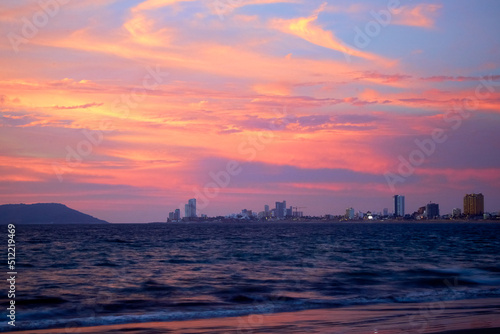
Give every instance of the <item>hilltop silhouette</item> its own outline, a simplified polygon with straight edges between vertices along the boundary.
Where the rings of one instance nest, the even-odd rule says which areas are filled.
[[[0,205],[0,224],[7,224],[11,223],[18,224],[105,224],[109,222],[101,220],[89,215],[70,208],[63,204],[55,203],[38,203],[36,204],[12,204]]]

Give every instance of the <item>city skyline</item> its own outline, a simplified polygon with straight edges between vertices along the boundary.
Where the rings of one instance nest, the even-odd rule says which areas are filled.
[[[465,216],[481,216],[486,213],[490,213],[496,215],[500,215],[500,210],[492,211],[486,211],[484,208],[484,195],[481,193],[477,194],[465,194],[463,197],[463,206],[459,208],[454,207],[451,211],[447,212],[441,211],[439,203],[430,201],[423,206],[417,207],[415,210],[405,211],[405,195],[396,195],[392,196],[393,211],[389,211],[388,208],[372,208],[369,210],[357,210],[352,206],[345,209],[345,213],[333,212],[321,214],[312,214],[304,215],[303,212],[297,210],[304,208],[298,204],[287,207],[287,200],[276,201],[273,209],[267,204],[262,205],[261,208],[256,210],[247,208],[241,209],[241,213],[234,212],[209,216],[196,209],[196,199],[190,199],[185,206],[185,213],[182,217],[177,214],[180,210],[176,209],[168,214],[168,221],[180,221],[183,217],[187,218],[206,217],[227,217],[242,214],[250,216],[254,213],[253,215],[260,218],[270,218],[281,219],[293,217],[311,216],[315,217],[334,216],[343,216],[347,219],[352,220],[360,214],[372,213],[378,216],[386,216],[398,218],[402,218],[415,215],[419,216],[424,219],[431,219],[438,218],[442,216],[456,217]],[[187,208],[194,203],[194,210],[192,206],[189,209]],[[191,212],[197,212],[193,216]]]
[[[434,201],[443,214],[462,207],[464,194],[483,193],[485,211],[500,211],[500,111],[500,40],[499,1],[485,0],[479,5],[466,0],[421,2],[376,0],[307,1],[303,0],[231,1],[227,0],[36,1],[2,1],[0,52],[0,169],[0,203],[61,203],[108,221],[124,223],[162,221],[177,208],[184,214],[186,200],[196,198],[197,212],[215,216],[269,205],[272,210],[276,202],[285,200],[305,215],[343,214],[351,206],[357,211],[392,209],[391,195],[404,194],[406,214]]]

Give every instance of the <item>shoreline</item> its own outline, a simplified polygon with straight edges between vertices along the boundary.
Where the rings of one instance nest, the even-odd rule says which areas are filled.
[[[357,306],[329,309],[319,309],[267,314],[253,314],[245,316],[164,322],[152,322],[66,328],[31,330],[17,330],[5,333],[29,334],[27,333],[39,334],[84,333],[89,334],[126,332],[132,334],[148,334],[167,333],[171,334],[190,333],[303,333],[307,332],[322,333],[375,333],[394,334],[398,333],[445,334],[457,334],[496,333],[500,332],[500,298],[461,300],[418,303],[384,304]]]
[[[203,224],[217,223],[234,224],[262,224],[297,223],[322,223],[349,224],[364,223],[368,224],[379,223],[419,223],[417,224],[436,223],[450,224],[459,223],[468,224],[491,223],[500,223],[500,219],[472,219],[468,220],[446,219],[431,219],[415,220],[411,219],[407,220],[386,219],[382,220],[330,220],[314,219],[292,220],[271,220],[267,221],[261,220],[250,220],[228,219],[224,221],[208,220],[195,220],[176,222],[159,222],[137,223],[111,223],[114,224],[148,224],[165,225],[188,224],[198,223]]]

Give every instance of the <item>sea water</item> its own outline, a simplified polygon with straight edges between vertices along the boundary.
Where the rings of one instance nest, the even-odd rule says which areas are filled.
[[[16,225],[16,262],[17,266],[16,295],[16,329],[34,329],[209,318],[324,308],[340,308],[354,305],[393,304],[397,307],[407,302],[425,302],[480,298],[500,297],[500,224],[488,223],[287,223],[206,223],[73,225]],[[5,320],[0,326],[1,331],[12,330]],[[2,305],[8,305],[7,295],[1,294]]]

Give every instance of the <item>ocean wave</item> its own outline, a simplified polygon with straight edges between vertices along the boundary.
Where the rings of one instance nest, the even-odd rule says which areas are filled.
[[[218,305],[215,309],[211,303],[190,303],[181,306],[195,307],[199,310],[173,311],[161,311],[136,314],[121,314],[86,317],[62,317],[58,320],[46,320],[47,312],[43,311],[44,318],[31,312],[30,317],[34,319],[41,319],[36,321],[18,320],[17,327],[27,330],[54,328],[62,328],[72,324],[78,324],[78,326],[96,326],[118,324],[153,322],[163,322],[241,316],[253,314],[262,314],[299,311],[314,309],[326,309],[368,305],[385,304],[399,305],[409,303],[446,302],[445,301],[489,298],[500,298],[500,289],[469,289],[471,290],[444,291],[432,291],[412,292],[404,295],[394,296],[390,295],[373,298],[355,297],[340,299],[315,299],[283,298],[277,295],[267,300],[261,300],[243,296],[236,296],[240,305]],[[119,304],[115,304],[113,311],[123,310]],[[2,323],[0,330],[7,330],[6,326]],[[170,305],[180,307],[180,304]],[[138,305],[142,301],[135,301]]]

